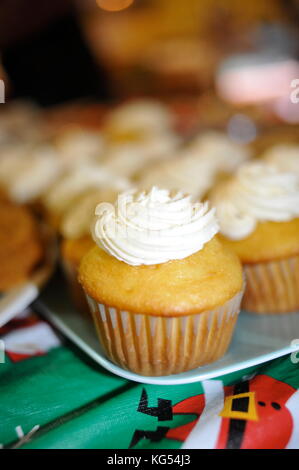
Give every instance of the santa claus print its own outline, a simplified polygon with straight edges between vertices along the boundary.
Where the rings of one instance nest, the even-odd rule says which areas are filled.
[[[223,387],[222,381],[203,381],[204,394],[191,397],[173,406],[173,414],[189,414],[195,416],[194,420],[185,425],[173,429],[169,429],[166,435],[167,438],[182,441],[182,449],[268,449],[299,448],[299,391],[287,384],[266,375],[259,375],[250,381],[246,380],[234,386]]]
[[[224,386],[221,380],[209,380],[202,382],[204,393],[189,397],[172,406],[172,401],[162,398],[158,398],[158,406],[149,407],[148,393],[143,388],[137,411],[149,415],[158,420],[159,424],[155,430],[136,429],[131,439],[130,448],[135,447],[141,440],[149,440],[153,443],[168,439],[175,440],[181,443],[181,448],[188,449],[299,449],[299,391],[284,382],[275,379],[267,375],[257,375],[249,380],[245,380],[233,386]],[[190,416],[190,421],[185,424],[172,428],[168,426],[173,417],[180,415]]]

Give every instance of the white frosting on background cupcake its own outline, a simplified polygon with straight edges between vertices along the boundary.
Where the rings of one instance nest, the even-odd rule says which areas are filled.
[[[297,173],[299,175],[299,144],[282,144],[280,145],[276,145],[268,149],[263,155],[263,159],[270,164],[274,165],[282,171],[288,171]]]
[[[8,182],[15,172],[25,164],[26,157],[33,151],[34,148],[31,144],[15,143],[3,146],[0,150],[0,183],[2,184]]]
[[[61,162],[53,147],[47,145],[43,145],[36,147],[29,145],[19,144],[7,149],[0,159],[0,183],[5,189],[11,199],[18,203],[27,203],[40,197],[61,174],[63,170]]]
[[[117,132],[140,132],[145,134],[148,133],[158,133],[164,130],[169,130],[173,124],[173,115],[163,104],[158,101],[147,99],[139,99],[119,106],[111,112],[106,122],[106,126]]]
[[[37,141],[41,136],[43,123],[41,114],[39,108],[31,102],[16,100],[12,101],[12,102],[5,104],[0,115],[0,140],[1,142],[9,140],[13,137],[29,142]]]
[[[101,248],[111,255],[124,262],[133,266],[142,265],[152,265],[185,258],[202,249],[205,244],[212,239],[218,231],[218,225],[215,215],[215,210],[208,207],[208,203],[192,202],[191,196],[178,193],[171,195],[169,191],[154,187],[148,192],[139,192],[132,190],[120,194],[115,204],[98,204],[95,213],[96,217],[92,229],[93,239]]]
[[[236,240],[244,238],[251,234],[255,229],[258,222],[268,221],[279,222],[289,221],[299,216],[299,179],[298,175],[288,172],[282,172],[275,167],[269,164],[252,162],[241,167],[233,179],[215,189],[210,198],[212,203],[217,208],[217,215],[219,219],[221,232],[230,239]]]
[[[93,164],[75,168],[70,171],[66,174],[55,184],[51,188],[49,192],[45,195],[44,202],[47,209],[58,214],[64,212],[67,207],[71,204],[74,199],[92,188],[105,189],[111,188],[117,191],[121,191],[130,187],[130,184],[128,180],[116,175],[102,165],[97,165]]]
[[[69,167],[84,164],[88,164],[100,159],[102,157],[105,145],[103,136],[99,132],[78,128],[70,129],[62,134],[58,139],[56,143],[57,150],[59,153],[65,165]]]
[[[79,200],[74,202],[66,212],[63,217],[60,228],[60,232],[65,238],[74,239],[90,234],[91,224],[94,217],[95,209],[98,204],[102,202],[113,202],[117,197],[117,191],[109,189],[91,189],[82,195]]]
[[[59,158],[53,148],[45,146],[37,149],[29,156],[25,157],[15,168],[14,172],[6,182],[6,189],[11,199],[19,203],[24,203],[32,201],[40,197],[56,180],[64,171]]]
[[[209,131],[201,134],[190,143],[189,151],[199,158],[202,158],[209,161],[212,170],[219,172],[232,172],[237,169],[237,167],[244,163],[251,156],[248,147],[235,142],[229,138],[226,134],[216,131]]]
[[[226,135],[219,132],[214,132],[210,131],[199,136],[191,142],[174,158],[164,163],[158,163],[146,169],[139,176],[139,183],[140,188],[147,189],[155,185],[172,190],[178,190],[189,193],[196,198],[201,199],[213,185],[218,177],[219,173],[225,172],[229,173],[233,171],[248,158],[250,154],[246,147],[230,141]]]
[[[201,199],[214,183],[214,173],[211,169],[209,162],[203,159],[199,159],[190,154],[183,154],[183,155],[166,162],[156,164],[145,171],[139,178],[138,185],[141,189],[149,189],[155,185],[171,190],[175,190],[190,194],[197,199]]]
[[[156,160],[167,159],[171,158],[182,141],[174,134],[170,132],[167,133],[162,133],[149,136],[140,141],[112,145],[107,148],[106,158],[103,162],[106,166],[116,173],[130,178],[149,164]]]

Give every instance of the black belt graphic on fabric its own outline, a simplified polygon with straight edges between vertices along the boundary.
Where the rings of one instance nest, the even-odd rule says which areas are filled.
[[[241,447],[247,423],[247,420],[243,419],[237,419],[231,418],[229,425],[228,437],[226,447],[228,449],[237,449]],[[249,406],[249,397],[241,397],[239,398],[234,398],[232,402],[232,411],[248,412]],[[234,395],[242,394],[249,392],[249,381],[244,381],[234,386]]]

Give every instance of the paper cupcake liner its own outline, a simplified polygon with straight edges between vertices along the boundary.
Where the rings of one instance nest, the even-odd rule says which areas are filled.
[[[137,314],[119,310],[97,302],[87,295],[87,298],[94,320],[100,341],[109,359],[123,368],[145,376],[158,376],[179,373],[215,361],[224,355],[229,345],[240,308],[242,291],[222,306],[215,309],[197,314],[179,317],[161,317],[142,314]]]
[[[67,282],[69,293],[72,301],[75,307],[78,311],[86,316],[90,316],[89,312],[90,310],[86,298],[85,294],[81,285],[78,280],[78,271],[76,266],[72,263],[64,258],[63,258],[61,264],[65,278]]]
[[[299,309],[299,255],[288,259],[250,265],[244,265],[246,280],[246,288],[242,303],[242,308],[253,313],[268,314],[277,314],[291,312]]]

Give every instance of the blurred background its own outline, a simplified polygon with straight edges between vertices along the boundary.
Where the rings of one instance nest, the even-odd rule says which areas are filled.
[[[274,116],[281,121],[298,122],[298,106],[293,106],[289,99],[291,80],[299,77],[298,54],[299,0],[252,0],[248,3],[231,0],[105,0],[1,0],[0,5],[0,47],[1,59],[0,78],[6,82],[6,101],[15,98],[30,98],[42,106],[50,106],[82,99],[100,102],[118,101],[140,95],[154,96],[170,100],[177,100],[182,107],[181,112],[196,104],[204,124],[217,124],[231,114],[231,108],[250,106],[256,108],[254,112]]]

